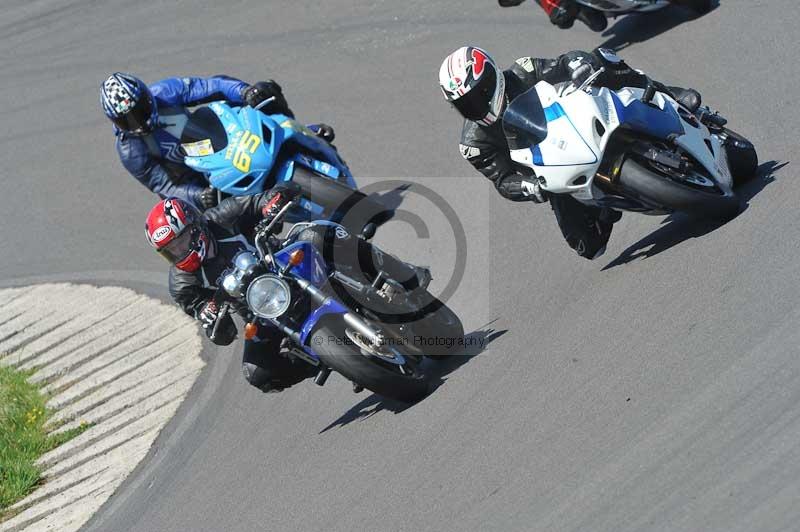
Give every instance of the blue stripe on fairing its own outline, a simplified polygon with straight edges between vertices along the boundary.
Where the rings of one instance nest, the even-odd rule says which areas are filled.
[[[581,135],[559,103],[556,102],[547,108],[544,109],[545,117],[548,122],[554,121],[559,118],[565,117],[576,134],[581,140],[587,148],[593,155],[595,160],[590,163],[579,163],[580,165],[589,164],[593,164],[597,162],[597,156],[587,142]],[[537,166],[573,166],[573,164],[557,165],[548,165],[544,163],[542,154],[538,144],[531,149],[533,159],[533,163]]]
[[[538,144],[532,148],[533,163],[538,166],[543,166],[543,160],[541,151]]]
[[[557,102],[544,109],[545,118],[549,122],[553,121],[561,117],[567,115],[563,109]]]
[[[557,119],[566,115],[562,107],[556,102],[544,110],[545,119],[549,122],[555,121]],[[531,148],[532,153],[533,163],[538,166],[543,166],[544,164],[541,151],[538,145]]]

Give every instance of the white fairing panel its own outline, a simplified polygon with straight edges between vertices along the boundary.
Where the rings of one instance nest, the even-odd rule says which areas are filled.
[[[668,0],[604,0],[600,1],[584,0],[577,0],[577,3],[591,7],[609,13],[621,13],[634,11],[645,12],[654,11],[663,8],[670,4]]]
[[[609,135],[618,125],[618,120],[607,89],[600,89],[589,94],[582,91],[575,92],[561,98],[551,84],[541,82],[535,86],[548,120],[548,135],[542,143],[530,149],[511,151],[512,160],[533,169],[542,180],[542,188],[553,193],[568,193],[584,201],[592,199],[595,190],[592,186],[593,179],[602,158],[602,153]]]
[[[533,170],[540,180],[541,187],[550,193],[571,195],[576,199],[587,204],[595,204],[605,194],[592,184],[613,133],[621,124],[611,91],[607,88],[592,88],[588,91],[578,90],[562,92],[561,96],[553,86],[546,82],[539,82],[535,87],[545,113],[547,124],[547,137],[536,147],[510,151],[512,160]],[[724,149],[719,139],[710,134],[709,130],[689,115],[689,122],[681,116],[684,134],[673,141],[696,159],[723,188],[730,188],[732,182]],[[614,93],[623,107],[627,107],[637,100],[641,100],[644,90],[639,88],[624,88]],[[672,108],[678,111],[679,105],[668,95],[657,92],[651,102],[653,106],[662,109]]]
[[[718,183],[732,187],[732,178],[730,174],[724,149],[717,137],[710,135],[706,127],[701,125],[700,128],[695,128],[690,124],[682,120],[685,132],[685,134],[676,140],[676,144],[683,148],[694,156],[715,178]],[[706,139],[711,146],[712,151],[709,150]]]

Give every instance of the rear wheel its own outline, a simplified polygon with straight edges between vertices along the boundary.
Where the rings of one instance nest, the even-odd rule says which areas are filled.
[[[355,383],[364,387],[379,395],[404,402],[418,401],[429,393],[429,381],[419,367],[419,360],[401,345],[388,344],[378,349],[355,331],[348,328],[343,322],[329,321],[317,329],[310,340],[310,344],[323,364]]]
[[[646,159],[638,161],[628,157],[620,170],[619,183],[622,188],[647,203],[673,210],[681,211],[707,218],[728,218],[737,214],[740,207],[738,197],[731,191],[724,191],[708,174],[704,169],[692,164],[687,171],[680,173],[674,169]]]

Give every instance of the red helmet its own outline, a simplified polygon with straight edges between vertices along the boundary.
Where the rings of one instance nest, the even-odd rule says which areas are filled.
[[[177,198],[167,198],[156,204],[147,216],[145,227],[148,242],[167,260],[181,270],[189,272],[197,271],[205,258],[212,241],[204,218],[195,207]]]

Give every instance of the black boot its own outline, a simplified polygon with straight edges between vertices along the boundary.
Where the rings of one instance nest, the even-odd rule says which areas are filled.
[[[606,207],[602,208],[598,217],[600,221],[610,225],[612,225],[617,222],[622,218],[622,212]]]
[[[577,14],[577,19],[584,23],[590,30],[597,32],[602,32],[607,28],[608,22],[606,16],[601,12],[591,8],[581,7]]]
[[[576,18],[577,12],[577,7],[571,3],[567,6],[559,6],[553,9],[550,14],[550,22],[561,29],[568,29],[572,27]]]

